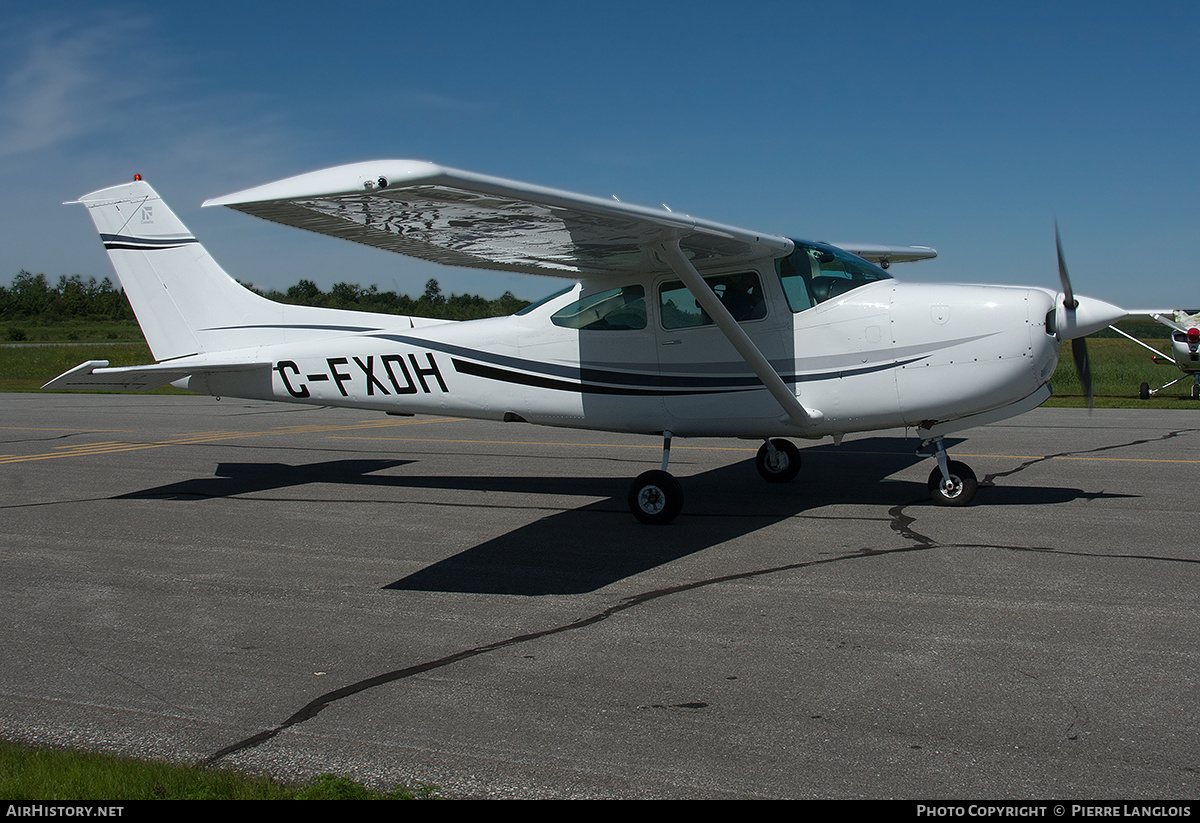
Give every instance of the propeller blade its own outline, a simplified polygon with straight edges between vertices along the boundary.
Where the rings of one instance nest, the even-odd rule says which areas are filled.
[[[1074,310],[1079,305],[1074,297],[1068,274],[1058,226],[1055,221],[1055,229],[1058,264],[1059,275],[1064,294],[1064,306],[1068,309]]]
[[[1072,353],[1076,370],[1083,388],[1086,394],[1089,411],[1094,407],[1094,391],[1088,352],[1085,338],[1081,337],[1071,340]]]
[[[1078,336],[1071,339],[1072,354],[1076,371],[1083,389],[1086,394],[1089,412],[1094,408],[1094,388],[1085,336]],[[1067,313],[1066,319],[1073,327],[1077,320],[1076,311],[1079,307],[1079,302],[1074,296],[1067,269],[1058,225],[1056,220],[1055,225],[1055,233],[1059,275],[1063,291],[1063,307]]]

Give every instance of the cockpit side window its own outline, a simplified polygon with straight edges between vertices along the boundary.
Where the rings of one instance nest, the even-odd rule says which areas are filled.
[[[551,323],[569,329],[613,331],[645,329],[647,322],[644,288],[640,284],[608,290],[586,296],[555,312],[551,317]]]
[[[792,312],[800,312],[870,282],[891,278],[885,271],[863,259],[831,246],[794,241],[797,247],[790,256],[776,261],[779,278]]]
[[[762,286],[757,274],[753,272],[746,272],[706,277],[705,281],[736,320],[740,322],[760,319],[766,316],[766,304]],[[677,329],[710,325],[714,322],[697,303],[694,296],[681,281],[671,281],[661,285],[659,291],[661,315],[664,328]]]
[[[789,306],[793,312],[801,312],[815,305],[809,293],[809,284],[812,280],[813,261],[807,251],[797,247],[796,251],[788,257],[776,261],[778,274]]]

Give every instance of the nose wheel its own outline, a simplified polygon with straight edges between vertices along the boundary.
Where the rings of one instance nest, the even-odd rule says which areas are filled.
[[[930,473],[927,485],[932,500],[935,504],[945,506],[966,506],[971,502],[978,488],[978,481],[972,469],[964,463],[948,459],[943,440],[939,438],[933,442],[936,449],[935,456],[939,465]]]
[[[1167,383],[1156,389],[1151,389],[1146,381],[1141,384],[1139,390],[1139,399],[1146,400],[1181,381],[1187,378],[1188,374],[1185,374]],[[1200,371],[1193,374],[1193,384],[1191,388],[1190,395],[1192,399],[1200,399]]]

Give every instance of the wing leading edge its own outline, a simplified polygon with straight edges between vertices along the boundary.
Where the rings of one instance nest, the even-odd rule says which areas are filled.
[[[204,206],[222,205],[269,220],[444,264],[574,278],[671,270],[653,246],[667,239],[678,239],[681,250],[698,268],[787,255],[794,246],[788,238],[757,233],[662,210],[651,209],[408,160],[384,160],[341,166],[301,175],[207,201]]]

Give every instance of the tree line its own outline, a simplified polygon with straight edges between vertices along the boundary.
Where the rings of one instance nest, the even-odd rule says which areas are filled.
[[[509,290],[497,299],[489,300],[478,295],[464,294],[444,295],[436,279],[427,280],[423,294],[418,299],[391,291],[381,291],[374,285],[365,288],[344,282],[334,284],[328,292],[323,292],[313,281],[303,279],[283,292],[274,291],[262,292],[247,283],[242,285],[272,300],[283,303],[454,320],[467,320],[509,315],[529,305],[529,301],[517,298]]]
[[[530,304],[508,292],[493,300],[470,294],[444,296],[436,279],[427,280],[424,293],[418,298],[380,290],[374,285],[364,288],[357,284],[335,283],[327,293],[310,280],[303,279],[284,291],[262,291],[249,284],[242,285],[267,298],[282,303],[456,320],[466,320],[511,314]],[[98,282],[94,277],[86,280],[78,275],[60,277],[57,284],[52,284],[44,274],[35,274],[22,270],[8,287],[0,286],[0,320],[23,320],[45,322],[76,320],[134,321],[134,314],[123,291],[106,278]]]
[[[0,286],[0,320],[34,320],[48,322],[71,320],[93,320],[134,321],[134,315],[123,292],[107,278],[97,282],[95,278],[85,280],[78,275],[61,277],[56,285],[51,285],[44,274],[31,274],[23,269],[14,279],[10,287]]]

